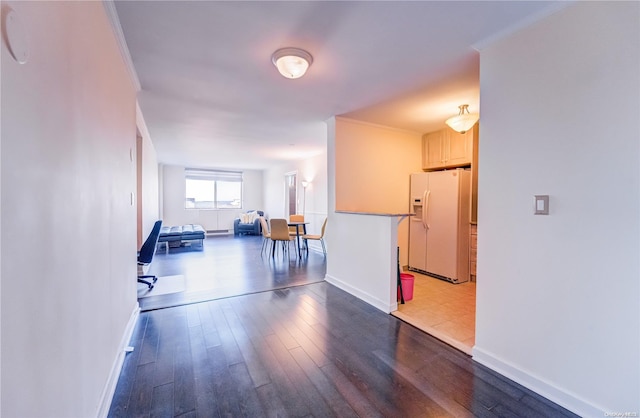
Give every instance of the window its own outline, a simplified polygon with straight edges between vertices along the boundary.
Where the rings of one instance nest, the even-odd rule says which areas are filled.
[[[211,170],[185,169],[185,187],[186,191],[185,204],[185,209],[237,209],[242,208],[242,172]]]

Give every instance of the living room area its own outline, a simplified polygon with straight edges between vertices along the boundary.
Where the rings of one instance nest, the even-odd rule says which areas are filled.
[[[267,249],[263,249],[263,237],[259,235],[237,235],[228,235],[208,236],[203,242],[202,247],[190,245],[170,248],[166,252],[162,246],[156,252],[146,274],[159,278],[151,290],[143,283],[138,283],[138,300],[141,312],[242,295],[293,287],[323,281],[326,271],[326,258],[322,252],[303,250],[299,258],[292,242],[287,254],[280,249],[272,256]]]
[[[270,241],[264,246],[260,227],[256,232],[255,224],[260,220],[255,216],[261,214],[267,223],[274,218],[289,219],[290,214],[304,215],[306,234],[320,234],[323,222],[327,219],[326,182],[326,149],[315,156],[265,170],[249,169],[226,169],[220,172],[236,173],[241,191],[240,202],[233,202],[236,207],[212,208],[196,207],[186,199],[187,177],[190,167],[157,163],[154,144],[145,137],[138,139],[137,146],[138,160],[138,249],[142,246],[154,223],[160,219],[164,228],[192,224],[202,226],[206,235],[202,242],[160,242],[146,273],[159,277],[152,290],[142,283],[138,283],[138,300],[142,311],[312,283],[324,280],[326,269],[326,257],[319,241],[308,241],[298,257],[295,242],[291,244],[288,255],[278,250],[273,257],[269,254]]]
[[[267,220],[274,218],[283,218],[288,219],[290,214],[303,214],[307,223],[306,229],[308,234],[318,234],[327,215],[327,192],[326,149],[322,149],[310,158],[295,160],[286,164],[274,166],[267,169],[248,169],[239,167],[233,170],[241,176],[241,202],[234,208],[208,209],[188,208],[185,202],[186,185],[185,166],[160,164],[154,159],[142,162],[139,168],[140,195],[149,196],[138,209],[142,220],[139,224],[139,247],[153,225],[158,218],[162,219],[164,226],[195,224],[201,225],[210,237],[234,233],[234,221],[249,211],[262,211]],[[142,153],[155,153],[151,141],[140,143]],[[295,173],[295,183],[290,187],[285,187],[285,181]],[[143,185],[143,178],[151,178],[149,185]],[[156,190],[153,186],[154,173],[157,177]],[[293,194],[288,190],[293,188]]]

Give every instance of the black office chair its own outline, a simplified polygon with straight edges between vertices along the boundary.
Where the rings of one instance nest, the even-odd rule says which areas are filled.
[[[150,234],[143,244],[139,252],[138,251],[137,264],[140,266],[146,266],[150,264],[154,255],[162,224],[161,220],[155,221],[155,223]],[[153,283],[157,282],[157,277],[153,275],[138,275],[137,282],[146,284],[150,291],[154,287]],[[145,280],[143,279],[153,279],[151,280]]]

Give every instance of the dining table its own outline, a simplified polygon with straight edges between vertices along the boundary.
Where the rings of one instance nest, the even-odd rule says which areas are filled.
[[[306,225],[310,223],[309,222],[301,221],[289,221],[288,224],[289,227],[295,227],[296,229],[296,237],[298,253],[299,258],[303,257],[302,256],[301,252],[300,237],[301,237],[300,230],[302,227],[302,235],[306,235]]]

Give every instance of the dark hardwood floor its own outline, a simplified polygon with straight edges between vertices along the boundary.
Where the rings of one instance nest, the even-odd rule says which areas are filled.
[[[324,282],[302,285],[140,313],[131,343],[135,348],[125,359],[109,415],[113,417],[332,417],[570,417],[574,415],[536,394],[474,362],[468,356],[397,319]],[[233,261],[233,270],[251,269],[252,264]],[[238,272],[238,280],[254,276]],[[302,273],[296,268],[286,270],[294,274]]]
[[[162,280],[162,276],[184,275],[186,286],[185,292],[140,298],[139,303],[143,311],[263,291],[283,288],[316,282],[324,280],[326,269],[326,259],[322,254],[311,251],[307,254],[304,250],[301,258],[297,257],[292,244],[290,255],[283,255],[280,251],[272,258],[267,251],[262,255],[262,237],[247,235],[238,236],[227,235],[223,236],[209,236],[203,241],[203,246],[170,248],[168,252],[162,246],[155,254],[148,273],[156,275]],[[145,290],[145,286],[141,284],[141,288]]]

